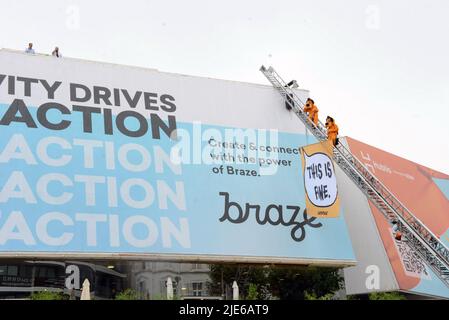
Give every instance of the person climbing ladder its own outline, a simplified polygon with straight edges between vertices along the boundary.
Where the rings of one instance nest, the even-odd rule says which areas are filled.
[[[326,121],[325,125],[327,129],[327,137],[329,141],[332,141],[332,143],[335,147],[336,146],[338,142],[338,137],[337,139],[338,133],[338,127],[332,117],[328,116],[326,119]]]
[[[313,122],[315,126],[318,124],[318,113],[319,111],[317,107],[312,99],[308,98],[305,105],[304,110],[304,112],[308,113],[309,119]]]

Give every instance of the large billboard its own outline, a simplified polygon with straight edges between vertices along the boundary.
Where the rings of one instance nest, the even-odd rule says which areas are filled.
[[[272,87],[165,73],[153,70],[4,51],[0,51],[0,224],[0,251],[3,256],[14,254],[56,256],[64,254],[97,257],[156,257],[211,261],[234,261],[347,265],[354,263],[354,257],[344,218],[343,208],[332,218],[310,217],[305,210],[305,196],[300,147],[316,142],[293,115],[285,109],[281,98]],[[297,91],[304,99],[307,91]]]
[[[448,231],[449,225],[449,176],[366,144],[351,138],[345,138],[352,153],[424,224],[447,245],[449,245]],[[395,239],[390,225],[380,211],[370,202],[369,206],[379,233],[398,286],[398,289],[412,293],[444,297],[449,298],[449,288],[443,283],[417,254],[408,246],[406,242]]]

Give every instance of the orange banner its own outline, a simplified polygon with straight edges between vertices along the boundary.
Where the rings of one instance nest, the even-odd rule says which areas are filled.
[[[384,151],[351,138],[346,138],[351,151],[408,209],[436,235],[444,240],[443,236],[449,227],[449,201],[433,179],[442,179],[449,180],[449,176],[413,162]],[[430,274],[423,261],[403,242],[395,240],[390,225],[382,214],[371,202],[370,205],[372,212],[392,267],[401,290],[413,290],[423,281],[427,281],[427,286],[431,288],[429,282]],[[439,292],[425,292],[429,294],[439,295]]]

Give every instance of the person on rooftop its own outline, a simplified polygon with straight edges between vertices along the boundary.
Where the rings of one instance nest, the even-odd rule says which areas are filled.
[[[33,48],[33,43],[29,43],[28,48],[25,49],[25,53],[34,54],[35,54],[35,52]]]
[[[52,56],[59,58],[63,57],[62,56],[60,52],[58,47],[55,47],[55,48],[52,53]]]

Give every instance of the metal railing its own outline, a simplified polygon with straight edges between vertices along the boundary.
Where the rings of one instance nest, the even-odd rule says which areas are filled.
[[[387,219],[391,223],[395,220],[398,224],[399,228],[408,244],[421,258],[425,260],[443,282],[449,287],[449,250],[443,242],[434,234],[399,201],[387,187],[383,184],[369,171],[365,165],[361,162],[345,147],[340,142],[337,146],[333,147],[334,160],[347,175],[371,201]],[[316,125],[311,121],[303,110],[305,104],[286,83],[272,67],[266,68],[263,66],[259,69],[267,78],[270,82],[282,95],[287,103],[304,124],[308,130],[310,130],[319,141],[324,141],[327,139],[326,128],[320,120]]]

